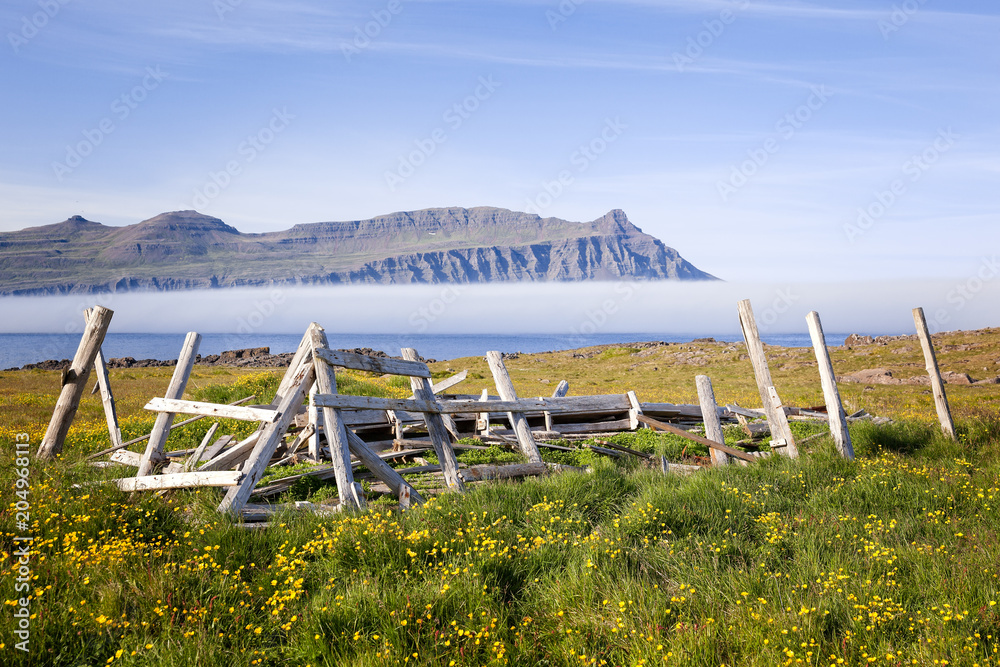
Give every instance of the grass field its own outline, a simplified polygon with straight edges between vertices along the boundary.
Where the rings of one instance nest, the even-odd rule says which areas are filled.
[[[537,665],[760,665],[901,664],[1000,665],[1000,385],[948,386],[959,428],[959,443],[941,437],[926,387],[841,385],[847,404],[896,420],[882,427],[859,421],[852,428],[858,460],[838,459],[828,437],[811,440],[798,461],[776,457],[748,467],[730,466],[683,477],[582,453],[560,461],[589,465],[592,470],[515,483],[486,483],[461,496],[446,494],[404,514],[381,502],[366,513],[323,518],[288,514],[265,530],[242,530],[213,512],[217,491],[130,496],[91,482],[102,475],[81,463],[82,455],[108,445],[99,399],[87,397],[60,462],[31,461],[29,530],[16,528],[15,439],[22,432],[36,448],[54,403],[59,379],[53,372],[0,373],[4,463],[0,585],[6,610],[0,617],[0,661],[14,665]],[[759,405],[745,352],[738,346],[705,343],[643,348],[617,347],[518,357],[507,362],[520,395],[546,395],[564,378],[575,395],[637,390],[642,401],[694,402],[694,374],[710,374],[720,401]],[[147,432],[153,420],[140,407],[166,387],[171,369],[111,371],[126,438]],[[998,374],[1000,331],[938,336],[941,367],[983,378]],[[275,390],[278,373],[197,367],[187,397],[222,401]],[[768,348],[775,380],[786,404],[817,405],[823,402],[810,350]],[[903,378],[923,368],[915,342],[833,351],[837,373],[887,365]],[[30,653],[17,650],[18,571],[15,535],[34,535],[30,580]],[[680,460],[684,441],[646,431],[617,437],[620,443]],[[468,367],[471,377],[456,390],[474,394],[489,382],[485,361],[465,358],[433,365],[438,376]],[[357,375],[340,380],[346,390],[390,396],[409,393],[405,384]],[[171,437],[169,449],[189,447],[209,426],[206,419]],[[497,450],[462,454],[466,463],[517,457]],[[331,495],[329,488],[305,485],[294,496],[320,501]],[[819,430],[815,425],[794,424],[799,437]]]

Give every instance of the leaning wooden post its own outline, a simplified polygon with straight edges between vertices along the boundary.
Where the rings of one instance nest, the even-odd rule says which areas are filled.
[[[720,419],[718,413],[718,408],[710,378],[704,375],[697,375],[696,383],[707,439],[725,445],[725,440]],[[724,451],[711,448],[710,452],[713,465],[723,466],[728,464],[728,457]]]
[[[543,462],[533,437],[526,417],[521,412],[510,412],[508,415],[522,453],[528,458],[529,462],[536,463]],[[517,401],[518,397],[499,351],[487,351],[486,358],[502,401]]]
[[[448,488],[464,493],[464,483],[459,473],[457,458],[451,444],[449,433],[440,413],[424,413],[425,423],[436,454],[439,460]],[[426,378],[410,376],[411,389],[416,399],[431,402],[436,402],[430,381]],[[409,361],[419,361],[420,357],[414,348],[403,348],[401,351],[403,359]]]
[[[136,476],[143,476],[152,474],[153,468],[162,458],[163,449],[170,432],[174,417],[173,413],[164,412],[158,413],[145,450],[142,456]],[[169,385],[165,394],[165,398],[172,399],[181,399],[194,364],[201,338],[200,334],[193,332],[189,332],[186,337]]]
[[[323,425],[323,413],[315,404],[314,398],[317,392],[318,381],[309,391],[309,405],[307,410],[308,422],[313,428],[313,432],[308,441],[308,448],[309,456],[315,461],[320,461],[322,457],[320,429]]]
[[[96,356],[101,347],[114,312],[101,306],[95,306],[90,312],[80,344],[69,369],[63,373],[62,388],[46,432],[40,444],[37,456],[41,458],[51,458],[59,455],[62,451],[66,436],[74,418],[87,383]]]
[[[798,458],[798,452],[785,414],[772,379],[750,301],[742,300],[738,305],[740,320],[749,356],[752,363],[762,402],[769,424],[772,438],[771,447],[781,454],[793,458]]]
[[[110,380],[106,364],[101,350],[99,350],[95,358],[95,367],[98,377],[97,387],[99,387],[109,433],[111,447],[123,448],[122,436],[118,421],[114,399],[110,384]]]
[[[287,383],[283,383],[285,392],[277,406],[279,416],[274,422],[264,425],[249,457],[241,470],[245,473],[238,485],[230,488],[218,507],[219,512],[237,514],[242,510],[267,467],[273,454],[293,420],[315,380],[315,370],[308,350],[301,357],[297,367],[290,367],[286,373]]]
[[[828,416],[830,430],[837,448],[841,455],[849,459],[854,459],[854,454],[846,416],[839,393],[832,364],[819,315],[815,310],[808,314],[806,318],[819,369]]]
[[[366,503],[361,485],[354,481],[350,451],[346,429],[340,409],[334,408],[324,408],[322,412],[324,428],[332,462],[339,495],[342,507],[365,509]],[[337,393],[336,377],[333,368],[314,352],[320,349],[330,349],[325,331],[317,324],[313,323],[310,328],[313,352],[313,361],[316,378],[314,387],[320,394],[331,395]],[[315,459],[319,461],[319,452],[317,448]],[[310,391],[310,396],[315,396],[314,392]]]
[[[954,424],[947,399],[943,380],[940,371],[924,313],[922,308],[918,307],[912,310],[917,332],[923,351],[926,365],[926,369],[930,377],[937,413],[943,432],[951,439],[956,440]]]

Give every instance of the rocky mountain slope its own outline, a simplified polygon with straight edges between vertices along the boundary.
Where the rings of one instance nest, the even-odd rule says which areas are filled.
[[[111,227],[76,216],[60,223],[0,234],[0,295],[86,293],[144,289],[165,290],[282,284],[355,284],[468,283],[506,281],[567,281],[633,279],[716,280],[714,276],[695,268],[673,249],[634,226],[620,209],[585,224],[488,207],[431,209],[396,213],[360,221],[299,224],[286,231],[246,235],[216,218],[189,211],[165,213],[131,226]]]

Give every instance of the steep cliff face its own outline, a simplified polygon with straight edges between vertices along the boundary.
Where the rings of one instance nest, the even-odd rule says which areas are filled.
[[[74,217],[61,223],[0,234],[0,294],[86,293],[145,289],[168,290],[280,284],[356,284],[467,283],[505,281],[569,281],[621,279],[714,280],[713,276],[697,269],[671,248],[634,226],[618,209],[590,223],[577,223],[481,206],[473,209],[451,208],[396,213],[360,221],[301,224],[282,232],[245,235],[218,219],[188,211],[168,213],[120,229]]]

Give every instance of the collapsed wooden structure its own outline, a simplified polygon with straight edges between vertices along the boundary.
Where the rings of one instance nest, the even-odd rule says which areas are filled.
[[[853,459],[849,433],[818,314],[812,311],[807,320],[816,353],[826,405],[825,413],[784,406],[774,385],[749,301],[739,302],[740,320],[763,406],[762,410],[717,405],[710,378],[697,375],[699,406],[640,402],[634,390],[622,395],[568,396],[568,383],[561,382],[551,397],[518,398],[500,352],[485,354],[499,396],[440,395],[466,378],[465,371],[432,385],[430,370],[413,348],[402,349],[402,358],[381,358],[330,349],[325,331],[315,322],[307,329],[270,403],[246,406],[253,396],[225,405],[182,399],[201,342],[198,333],[188,333],[165,396],[152,399],[145,407],[158,413],[150,435],[123,443],[101,346],[113,312],[99,306],[87,311],[84,336],[70,368],[63,373],[63,387],[38,455],[58,455],[92,369],[96,369],[112,446],[96,455],[110,454],[110,460],[95,464],[135,466],[135,476],[110,480],[126,491],[219,487],[225,491],[217,509],[250,519],[268,516],[274,508],[248,504],[252,495],[275,496],[305,475],[335,480],[341,509],[363,509],[367,502],[359,478],[373,478],[405,508],[425,500],[402,474],[441,471],[446,488],[460,493],[468,483],[541,474],[567,467],[543,462],[538,446],[566,449],[545,440],[585,437],[646,427],[679,435],[709,448],[712,465],[726,465],[733,459],[745,465],[773,452],[795,458],[799,451],[789,426],[790,416],[826,420],[840,454]],[[236,419],[258,424],[253,434],[238,442],[232,435],[214,439],[219,422],[213,425],[195,450],[168,453],[164,447],[172,429],[205,417]],[[337,388],[336,368],[409,377],[411,398],[397,399],[339,394]],[[455,444],[465,436],[514,445],[527,461],[522,464],[460,467],[455,450],[475,446]],[[257,486],[269,466],[288,464],[303,447],[314,462],[328,459],[331,465]],[[739,421],[749,435],[770,433],[767,450],[750,452],[725,445],[722,421]],[[387,461],[409,457],[433,449],[440,465],[395,470]],[[590,449],[613,456],[631,455],[649,459],[653,456],[604,441]],[[921,337],[932,378],[937,369],[925,324]],[[659,460],[663,471],[690,472],[700,468]],[[947,419],[951,420],[939,374],[934,396],[942,398]],[[144,440],[146,444],[142,455],[125,449]],[[405,437],[418,428],[427,435],[423,441]],[[914,315],[920,333],[923,312],[916,308]],[[176,414],[196,415],[174,425]],[[688,430],[704,424],[704,437]],[[747,422],[766,417],[767,426]]]

